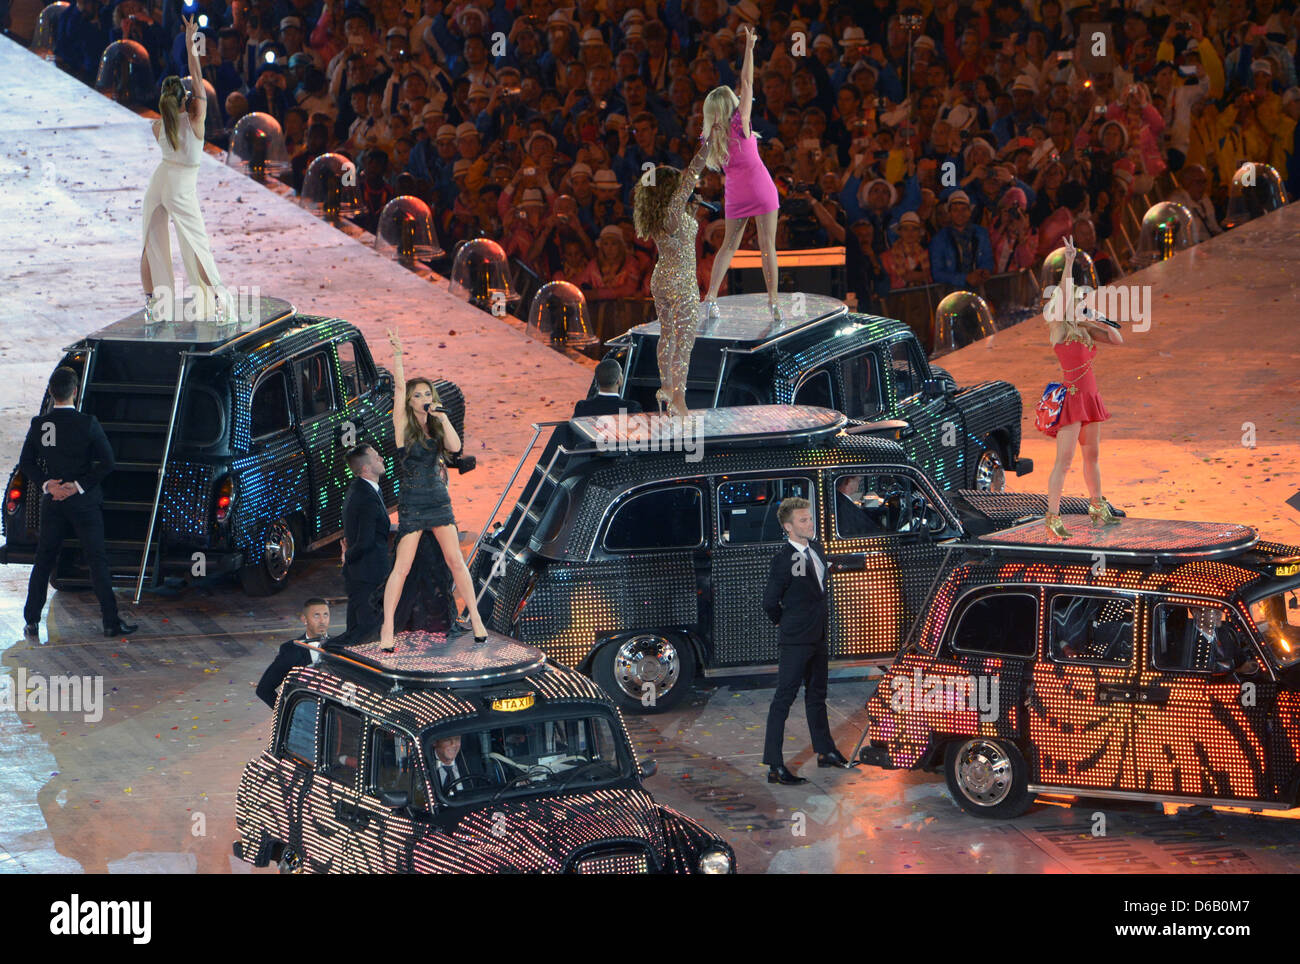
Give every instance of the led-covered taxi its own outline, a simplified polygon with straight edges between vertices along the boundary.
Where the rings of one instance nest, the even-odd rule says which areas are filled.
[[[1016,817],[1038,793],[1243,806],[1255,809],[1296,807],[1300,790],[1300,547],[1265,543],[1246,526],[1126,518],[1118,525],[1096,531],[1080,520],[1069,543],[1044,543],[1039,521],[958,544],[915,638],[886,673],[867,705],[869,719],[860,761],[889,768],[944,770],[954,803],[970,813],[990,817]]]
[[[440,633],[399,633],[393,653],[382,652],[376,643],[323,652],[318,663],[293,670],[282,685],[266,750],[246,766],[236,799],[236,856],[259,867],[275,862],[283,871],[324,872],[734,873],[734,852],[725,842],[691,819],[656,803],[640,782],[654,767],[639,764],[618,710],[598,687],[579,673],[551,663],[539,650],[494,633],[482,644],[465,635],[449,640]]]

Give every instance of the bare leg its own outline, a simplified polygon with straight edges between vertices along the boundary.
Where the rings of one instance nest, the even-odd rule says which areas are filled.
[[[725,222],[724,240],[714,259],[711,269],[709,286],[706,301],[716,301],[722,281],[725,277],[731,261],[740,244],[747,218],[732,219],[728,218]]]
[[[1089,496],[1094,501],[1099,501],[1102,497],[1099,461],[1101,422],[1092,422],[1083,425],[1080,435],[1080,447],[1083,457],[1083,471]]]
[[[1081,427],[1078,422],[1061,427],[1056,437],[1057,448],[1055,464],[1049,476],[1048,495],[1048,513],[1054,515],[1059,514],[1059,507],[1065,478],[1069,470],[1075,446],[1078,442]]]
[[[383,620],[380,638],[381,649],[392,650],[394,646],[394,623],[395,613],[406,579],[414,560],[421,532],[416,531],[404,534],[397,543],[393,567],[385,587],[383,609]]]
[[[430,529],[437,540],[447,565],[452,574],[456,589],[469,611],[470,618],[475,636],[486,636],[486,630],[478,611],[471,577],[460,548],[456,526],[450,524]]]
[[[776,250],[776,236],[778,211],[772,211],[755,217],[761,253],[762,270],[770,304],[775,304],[777,295],[778,277],[778,266]]]

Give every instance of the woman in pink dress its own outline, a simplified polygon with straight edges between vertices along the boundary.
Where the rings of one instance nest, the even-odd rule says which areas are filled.
[[[1091,525],[1111,525],[1119,523],[1102,496],[1099,463],[1101,423],[1110,417],[1099,394],[1092,366],[1098,350],[1093,337],[1099,333],[1109,344],[1120,345],[1124,343],[1120,331],[1082,316],[1083,300],[1075,295],[1072,272],[1076,251],[1072,237],[1064,238],[1066,257],[1060,285],[1049,300],[1043,315],[1049,324],[1050,340],[1062,368],[1061,382],[1068,388],[1059,419],[1045,434],[1056,439],[1056,460],[1049,478],[1047,511],[1045,525],[1050,535],[1058,539],[1068,539],[1071,535],[1060,520],[1059,509],[1064,482],[1077,443],[1083,454],[1085,483],[1090,497],[1088,513]]]
[[[781,322],[781,314],[776,302],[777,274],[776,238],[779,198],[776,187],[758,153],[757,138],[750,126],[753,91],[753,54],[756,36],[753,28],[741,26],[746,45],[738,92],[724,85],[710,92],[704,103],[702,139],[708,168],[722,171],[725,176],[725,235],[714,261],[705,302],[709,319],[717,318],[719,313],[716,301],[721,284],[735,252],[740,246],[747,220],[752,217],[757,227],[764,279],[773,320]]]

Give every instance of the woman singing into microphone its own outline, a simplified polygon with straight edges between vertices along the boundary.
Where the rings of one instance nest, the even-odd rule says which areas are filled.
[[[1052,295],[1044,312],[1051,343],[1063,370],[1062,382],[1066,387],[1066,395],[1057,423],[1044,433],[1056,439],[1056,461],[1049,477],[1048,506],[1045,522],[1049,534],[1058,539],[1068,539],[1070,534],[1061,521],[1059,509],[1065,477],[1069,470],[1076,444],[1083,452],[1084,476],[1090,499],[1088,514],[1092,525],[1113,525],[1119,522],[1102,497],[1099,458],[1101,423],[1110,417],[1099,394],[1092,367],[1097,351],[1093,333],[1101,334],[1109,344],[1120,345],[1124,342],[1119,330],[1082,316],[1086,309],[1082,299],[1075,296],[1072,271],[1077,252],[1071,236],[1064,239],[1066,257],[1059,287]]]
[[[404,380],[401,342],[396,330],[388,332],[394,355],[394,425],[397,459],[400,475],[397,543],[393,567],[384,590],[383,620],[380,638],[381,649],[394,649],[394,617],[406,578],[411,569],[422,531],[428,529],[436,539],[458,591],[468,610],[476,642],[486,639],[486,630],[476,607],[472,581],[460,547],[447,484],[444,456],[458,454],[463,445],[443,408],[431,382],[425,378]]]
[[[742,26],[746,45],[738,92],[722,85],[709,93],[704,103],[702,136],[708,167],[725,173],[725,232],[723,242],[715,257],[705,303],[710,320],[719,317],[717,298],[723,278],[740,243],[749,217],[755,218],[761,252],[762,269],[773,321],[782,321],[776,298],[778,278],[776,248],[779,197],[775,184],[758,154],[757,137],[750,128],[753,93],[753,57],[756,35],[752,27]]]

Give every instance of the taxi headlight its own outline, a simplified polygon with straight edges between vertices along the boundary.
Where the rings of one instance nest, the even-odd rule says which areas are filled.
[[[718,849],[711,849],[704,852],[699,859],[698,865],[700,873],[707,874],[727,874],[731,872],[732,866],[731,858],[725,851]]]

